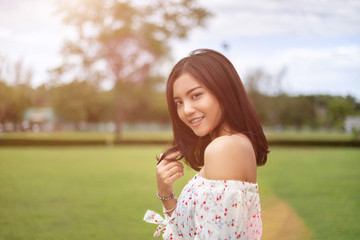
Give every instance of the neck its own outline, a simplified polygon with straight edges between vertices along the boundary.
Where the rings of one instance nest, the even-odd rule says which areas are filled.
[[[229,124],[224,123],[218,130],[213,132],[213,133],[210,134],[212,140],[216,138],[216,137],[223,136],[228,136],[234,134],[234,132],[232,131],[228,125]]]

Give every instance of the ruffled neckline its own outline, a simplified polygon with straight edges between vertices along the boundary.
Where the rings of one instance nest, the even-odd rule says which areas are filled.
[[[203,177],[198,174],[200,173],[196,173],[194,177],[194,179],[198,179],[197,178],[203,181],[208,182],[215,182],[220,183],[218,182],[228,183],[232,183],[237,184],[235,183],[240,183],[244,185],[253,186],[257,188],[258,187],[258,183],[253,183],[245,181],[237,180],[224,180],[226,179],[222,180],[208,179]]]

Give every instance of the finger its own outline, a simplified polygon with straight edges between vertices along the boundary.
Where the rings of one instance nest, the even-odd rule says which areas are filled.
[[[179,163],[178,161],[174,160],[165,159],[161,161],[157,166],[162,167],[170,165],[171,166],[173,164]]]
[[[178,172],[184,172],[184,170],[182,166],[176,165],[178,166],[175,166],[170,169],[166,172],[166,177],[168,177],[168,178],[177,173]]]
[[[176,180],[177,179],[176,176],[180,174],[180,176],[183,176],[185,171],[177,166],[176,166],[167,171],[160,174],[160,176],[163,182],[167,184],[172,184],[174,180],[170,180],[173,179],[174,179],[174,175]]]
[[[176,151],[176,152],[171,153],[168,155],[167,155],[165,159],[170,159],[171,160],[175,159],[181,154],[180,151]]]
[[[174,174],[179,171],[184,172],[184,167],[181,163],[177,162],[172,162],[165,166],[158,166],[156,170],[157,179],[161,181],[165,181],[168,182],[168,178],[172,176]]]
[[[166,170],[159,170],[156,175],[157,175],[157,179],[161,181],[166,181],[166,179],[167,179],[177,172],[184,172],[184,169],[179,167],[175,167],[170,169],[165,171]]]
[[[167,171],[174,167],[176,167],[176,166],[182,169],[184,169],[184,167],[182,163],[175,161],[168,161],[168,163],[166,165],[160,166],[159,165],[158,170],[163,171]]]
[[[165,166],[170,163],[172,162],[176,162],[174,160],[164,159],[158,163],[157,166]]]
[[[184,176],[184,172],[182,170],[181,172],[177,172],[168,178],[168,181],[172,183],[173,183],[180,178]]]
[[[165,160],[174,160],[179,156],[182,154],[178,151],[175,152],[171,153],[167,155],[166,156],[162,161]],[[160,159],[161,159],[163,155],[163,152],[162,154],[161,152],[159,160]]]

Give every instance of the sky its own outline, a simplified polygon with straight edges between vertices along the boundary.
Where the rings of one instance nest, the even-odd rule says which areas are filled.
[[[193,28],[186,40],[173,40],[172,45],[174,62],[186,56],[193,50],[199,48],[210,48],[220,51],[231,60],[244,81],[248,74],[257,69],[261,69],[267,73],[274,76],[284,69],[286,70],[281,83],[281,90],[291,94],[322,94],[345,95],[350,94],[360,100],[360,0],[258,0],[254,1],[242,0],[199,0],[199,4],[214,14],[208,21],[205,28]],[[32,68],[34,72],[32,85],[37,86],[47,81],[48,77],[47,70],[57,66],[61,61],[60,49],[65,38],[72,36],[69,28],[61,23],[60,17],[54,13],[54,0],[0,0],[0,55],[11,61],[17,61],[22,58],[25,66]],[[224,49],[224,42],[228,47]]]

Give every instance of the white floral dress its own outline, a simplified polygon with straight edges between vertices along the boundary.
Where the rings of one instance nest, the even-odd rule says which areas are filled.
[[[163,230],[163,239],[217,239],[215,240],[236,239],[251,240],[260,239],[262,232],[262,228],[260,200],[257,184],[247,182],[231,180],[210,180],[203,178],[196,174],[185,186],[180,195],[175,211],[169,216],[164,212],[165,219],[155,212],[148,210],[145,215],[144,220],[148,222],[159,224],[154,236],[158,238]]]
[[[260,239],[262,232],[262,226],[260,200],[258,190],[258,184],[233,180],[208,180],[196,174],[184,187],[178,200],[177,206],[170,217],[164,212],[165,219],[155,212],[148,210],[145,215],[144,220],[151,223],[159,224],[154,236],[158,238],[163,230],[163,239],[175,240],[176,239],[229,240],[231,239],[254,240]]]

